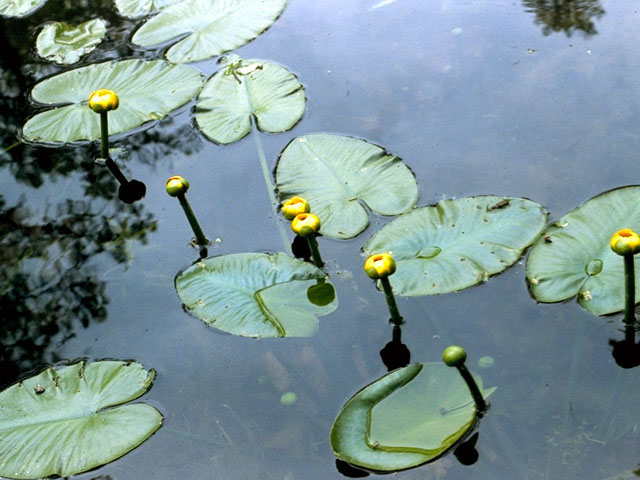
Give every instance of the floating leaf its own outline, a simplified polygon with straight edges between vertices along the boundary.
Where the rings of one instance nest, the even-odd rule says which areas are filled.
[[[194,264],[176,277],[176,289],[187,310],[210,326],[240,336],[259,337],[312,336],[318,328],[317,316],[327,315],[338,306],[335,298],[317,305],[308,299],[308,290],[323,282],[325,275],[321,270],[310,264],[282,254],[243,253],[208,258]]]
[[[109,89],[116,92],[120,100],[119,108],[109,113],[109,131],[111,135],[126,132],[151,121],[162,119],[171,111],[186,103],[198,93],[203,83],[203,76],[195,69],[158,60],[152,61],[134,59],[95,64],[71,70],[49,78],[37,84],[30,93],[35,101],[49,106],[64,105],[39,113],[28,120],[22,129],[25,140],[46,143],[71,142],[83,140],[94,140],[100,138],[100,118],[87,105],[90,94],[97,89]]]
[[[0,16],[7,17],[23,17],[33,12],[44,4],[47,0],[0,0]]]
[[[166,55],[168,60],[175,63],[193,62],[217,56],[237,48],[254,39],[272,25],[285,8],[287,0],[186,0],[162,9],[159,14],[147,21],[133,36],[132,42],[143,47],[150,47],[181,38],[178,42],[169,49]]]
[[[345,405],[334,422],[331,432],[331,445],[336,456],[352,465],[380,472],[390,472],[410,468],[436,459],[444,454],[470,431],[476,423],[476,408],[467,385],[457,371],[441,363],[426,363],[410,365],[393,371],[358,392]],[[485,399],[494,391],[494,387],[483,391]],[[478,376],[474,377],[482,392],[482,381]]]
[[[128,18],[140,18],[148,15],[155,10],[160,10],[181,1],[182,0],[115,0],[115,5],[121,15]]]
[[[380,147],[356,138],[324,134],[314,134],[294,138],[281,153],[276,169],[276,180],[281,202],[296,195],[309,200],[311,211],[322,220],[321,234],[336,238],[351,238],[363,231],[369,223],[369,216],[366,209],[360,202],[365,203],[373,212],[383,215],[397,215],[414,208],[418,196],[417,185],[414,175],[400,159]]]
[[[82,362],[55,370],[50,368],[38,375],[13,385],[0,393],[0,475],[11,478],[34,479],[57,475],[65,477],[89,470],[117,459],[145,441],[162,424],[162,416],[154,407],[141,403],[122,405],[143,395],[150,387],[155,375],[153,370],[147,371],[139,363],[114,361]]]
[[[558,302],[577,296],[579,304],[588,311],[597,315],[603,315],[621,311],[624,307],[624,263],[622,258],[611,250],[610,241],[613,234],[626,227],[640,232],[640,187],[632,186],[617,189],[601,194],[587,201],[549,226],[540,240],[532,247],[527,260],[526,273],[532,294],[539,302]],[[640,269],[636,255],[636,298],[640,298]]]
[[[195,116],[198,126],[210,139],[222,144],[232,143],[246,136],[251,131],[251,117],[255,118],[258,128],[266,132],[277,133],[291,129],[301,118],[304,112],[306,99],[303,88],[295,76],[284,68],[271,63],[258,60],[243,60],[236,56],[230,56],[224,68],[213,76],[205,85],[198,99]]]
[[[72,64],[78,62],[82,56],[92,51],[103,40],[106,30],[106,23],[101,19],[93,19],[76,26],[71,25],[65,22],[53,22],[45,25],[37,37],[36,42],[36,48],[39,55],[48,60],[61,64]]]
[[[542,206],[529,200],[518,198],[490,196],[479,196],[442,201],[433,206],[418,208],[392,221],[373,236],[362,248],[366,256],[383,252],[391,252],[397,266],[397,272],[389,278],[395,292],[401,295],[416,296],[439,294],[457,291],[479,283],[504,270],[519,259],[524,249],[536,240],[546,223],[547,214]]]

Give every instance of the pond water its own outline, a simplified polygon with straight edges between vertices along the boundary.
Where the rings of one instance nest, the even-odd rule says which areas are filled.
[[[126,176],[146,182],[145,199],[130,206],[117,200],[117,184],[105,168],[93,163],[98,146],[51,148],[16,143],[18,130],[35,109],[28,101],[29,90],[40,78],[63,70],[37,58],[32,45],[40,26],[49,20],[86,21],[98,14],[108,21],[108,39],[82,62],[125,57],[159,58],[163,51],[134,49],[128,41],[138,22],[120,19],[110,1],[51,1],[28,18],[0,21],[3,153],[0,157],[2,213],[2,385],[7,385],[61,359],[135,359],[158,374],[144,401],[158,408],[165,418],[163,427],[139,448],[107,466],[74,478],[124,480],[145,478],[340,479],[328,437],[333,420],[349,396],[387,372],[378,353],[392,338],[384,298],[362,271],[361,246],[390,219],[373,215],[370,228],[352,240],[318,239],[340,302],[336,311],[322,318],[314,337],[254,340],[220,333],[184,311],[174,288],[174,276],[197,260],[197,251],[187,244],[193,236],[177,201],[165,194],[165,180],[178,173],[192,182],[188,197],[207,235],[215,241],[208,254],[285,251],[277,223],[289,229],[284,219],[273,214],[259,162],[255,133],[225,147],[206,140],[192,124],[193,101],[148,130],[120,138],[120,165]],[[591,197],[615,187],[637,183],[637,156],[640,151],[640,33],[638,12],[632,1],[597,1],[372,0],[307,2],[292,0],[271,29],[233,53],[283,64],[300,78],[308,98],[305,116],[290,132],[258,135],[271,170],[288,141],[305,133],[326,132],[363,138],[399,156],[415,173],[419,187],[419,207],[447,198],[486,194],[526,197],[544,205],[553,221]],[[395,475],[402,479],[630,479],[640,463],[640,369],[621,369],[612,358],[610,339],[622,340],[620,316],[596,318],[572,302],[540,306],[528,293],[523,259],[482,285],[453,294],[397,300],[405,321],[401,335],[415,362],[439,361],[443,348],[454,343],[468,349],[470,367],[480,372],[486,385],[497,386],[489,413],[479,426],[478,461],[465,467],[451,454],[431,464]],[[208,77],[218,70],[216,59],[193,64]],[[481,369],[476,362],[489,355],[494,364]]]

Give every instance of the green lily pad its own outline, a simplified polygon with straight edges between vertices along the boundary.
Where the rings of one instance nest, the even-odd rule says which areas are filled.
[[[31,93],[33,100],[42,104],[56,107],[34,115],[24,124],[22,135],[26,140],[43,143],[62,143],[100,139],[100,117],[87,106],[89,95],[97,89],[109,89],[115,91],[121,101],[118,109],[108,113],[110,135],[127,132],[148,122],[160,120],[173,110],[185,104],[198,93],[204,80],[202,74],[193,68],[171,64],[163,60],[148,61],[134,59],[95,64],[64,72],[36,84]]]
[[[56,475],[65,477],[89,470],[117,459],[142,443],[162,425],[162,416],[156,409],[143,403],[123,404],[139,397],[149,389],[155,376],[154,370],[147,371],[136,362],[102,361],[89,363],[83,361],[58,369],[49,368],[40,374],[18,383],[0,392],[0,475],[10,478],[35,479]]]
[[[217,56],[237,48],[256,38],[274,23],[286,6],[287,0],[186,0],[162,9],[159,14],[146,21],[132,38],[132,43],[145,47],[151,47],[181,38],[176,44],[169,48],[166,54],[167,59],[174,63],[194,62]]]
[[[205,135],[217,143],[226,144],[234,142],[246,136],[251,131],[251,119],[254,118],[259,129],[266,132],[277,133],[291,129],[301,118],[304,112],[306,99],[302,85],[298,81],[296,76],[280,66],[260,60],[245,60],[233,55],[223,64],[224,68],[214,75],[204,86],[197,101],[195,117],[198,125]]]
[[[63,22],[53,22],[45,25],[37,37],[36,42],[36,50],[41,57],[59,64],[72,64],[78,62],[82,56],[91,52],[102,40],[106,32],[106,23],[101,19],[93,19],[76,26]]]
[[[489,196],[479,196],[440,201],[434,206],[421,207],[399,217],[388,224],[368,240],[363,248],[364,256],[390,251],[397,265],[397,270],[389,279],[394,291],[399,295],[420,296],[454,292],[477,284],[506,269],[520,258],[524,249],[536,240],[545,226],[547,214],[542,206],[529,200],[520,198]]]
[[[115,0],[115,5],[120,15],[131,19],[140,18],[148,15],[153,11],[157,11],[182,1],[183,0]]]
[[[387,152],[382,148],[362,140],[349,137],[325,134],[314,134],[298,137],[291,141],[281,153],[275,172],[278,192],[282,202],[294,196],[301,196],[309,201],[312,212],[318,216],[322,222],[321,233],[326,236],[344,239],[354,237],[363,231],[369,223],[369,216],[364,204],[374,212],[383,215],[397,215],[412,209],[417,202],[418,191],[415,177],[409,168],[397,157]]]
[[[0,0],[0,16],[5,17],[23,17],[28,15],[46,3],[46,0]]]
[[[475,404],[465,382],[456,370],[441,363],[426,363],[410,365],[393,371],[361,390],[348,401],[335,419],[331,432],[331,445],[336,456],[352,465],[379,472],[392,472],[417,466],[436,459],[444,454],[469,433],[477,421]],[[473,375],[485,399],[494,391],[495,387],[483,391],[481,378]]]
[[[177,292],[186,309],[208,325],[232,334],[251,337],[302,337],[314,335],[318,327],[318,316],[326,315],[337,308],[337,298],[319,305],[312,303],[308,297],[308,290],[316,288],[317,281],[325,278],[325,274],[315,266],[283,254],[244,253],[212,257],[196,263],[179,274],[175,281]]]
[[[547,303],[563,301],[576,296],[580,305],[588,311],[597,315],[611,314],[624,309],[624,260],[610,249],[610,239],[619,229],[628,228],[640,232],[640,186],[631,186],[613,190],[592,198],[551,224],[529,253],[526,268],[530,291],[538,301]],[[640,266],[635,256],[636,298],[640,298]]]

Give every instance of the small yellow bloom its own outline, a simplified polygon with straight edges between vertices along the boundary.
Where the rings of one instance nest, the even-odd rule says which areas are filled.
[[[635,254],[640,252],[640,237],[637,233],[630,229],[621,229],[612,236],[610,244],[613,251],[618,254],[623,256],[629,254]]]
[[[96,113],[103,113],[108,111],[117,109],[119,105],[119,98],[113,90],[101,89],[92,93],[89,98],[89,107]]]
[[[305,237],[314,234],[318,232],[321,226],[320,219],[316,215],[309,213],[299,213],[293,220],[291,224],[292,229],[298,236]]]
[[[189,187],[189,182],[183,177],[175,175],[171,177],[166,183],[166,191],[170,196],[175,197],[182,195],[186,193]]]
[[[452,367],[456,367],[464,364],[466,360],[467,355],[465,349],[459,346],[448,346],[444,351],[442,357],[443,360],[446,365]]]
[[[307,200],[301,197],[296,196],[289,199],[284,202],[282,207],[282,211],[284,215],[287,220],[293,220],[298,214],[303,213],[310,213],[310,206]]]
[[[368,257],[364,265],[364,270],[369,277],[373,279],[378,279],[389,276],[395,272],[396,265],[394,260],[390,253],[380,253]]]

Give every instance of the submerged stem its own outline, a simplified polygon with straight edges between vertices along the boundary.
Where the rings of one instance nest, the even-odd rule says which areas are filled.
[[[319,268],[323,268],[324,264],[319,251],[319,247],[315,235],[312,234],[305,237],[307,240],[312,256],[314,264]]]
[[[634,261],[634,257],[633,253],[624,254],[625,284],[625,300],[624,323],[627,325],[631,325],[635,323],[635,284]]]
[[[209,244],[208,240],[204,234],[199,224],[191,207],[184,194],[178,196],[179,201],[183,209],[191,227],[195,235],[197,244],[200,246],[205,246]]]

